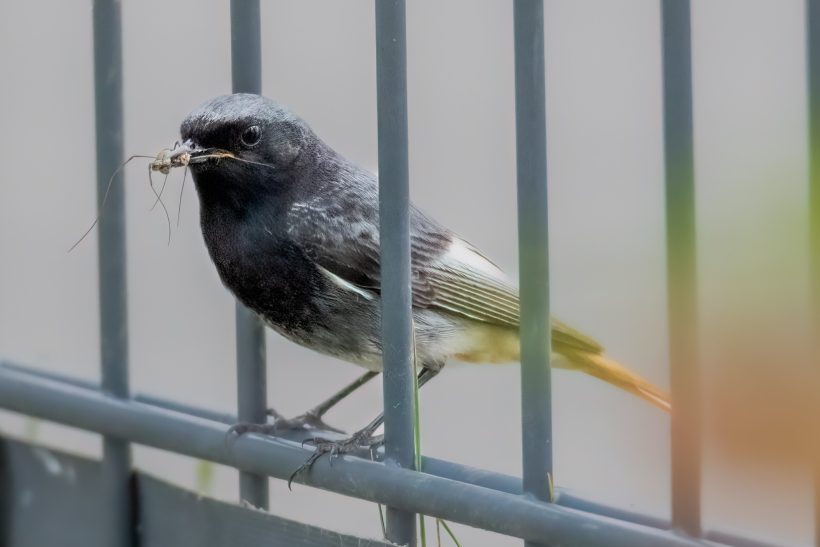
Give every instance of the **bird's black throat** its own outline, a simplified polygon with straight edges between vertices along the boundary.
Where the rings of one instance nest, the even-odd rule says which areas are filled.
[[[285,331],[309,330],[315,326],[316,313],[314,299],[316,293],[322,291],[326,281],[300,248],[288,238],[285,213],[293,197],[293,186],[285,181],[273,181],[270,173],[263,173],[253,166],[234,169],[233,165],[192,171],[200,200],[200,219],[203,236],[210,256],[224,285],[246,306],[274,325]]]

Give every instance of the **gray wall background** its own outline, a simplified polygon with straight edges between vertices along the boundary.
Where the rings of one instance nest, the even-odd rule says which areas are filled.
[[[657,0],[547,0],[546,29],[552,292],[555,315],[598,338],[613,356],[662,385],[668,385],[666,321],[659,9]],[[5,1],[0,6],[0,120],[0,355],[86,378],[98,379],[98,326],[95,234],[69,255],[65,252],[94,219],[94,122],[90,1]],[[768,257],[751,235],[776,225],[790,242],[805,242],[805,187],[804,8],[801,0],[695,0],[693,8],[696,149],[700,259],[705,314],[720,302],[723,288],[750,264],[727,261],[738,250]],[[412,195],[417,204],[478,246],[512,275],[516,274],[512,3],[496,0],[408,1],[410,145]],[[222,288],[201,241],[194,185],[184,188],[181,222],[167,247],[165,222],[148,187],[144,160],[135,160],[127,169],[131,388],[229,412],[236,409],[232,297]],[[265,1],[263,5],[263,91],[306,118],[328,143],[366,167],[376,168],[375,67],[373,2]],[[151,154],[175,141],[180,120],[199,103],[230,90],[228,5],[224,1],[123,2],[124,32],[126,153]],[[560,371],[554,374],[556,483],[602,501],[658,515],[669,514],[669,428],[667,415],[589,378]],[[520,475],[519,374],[516,366],[451,367],[423,392],[423,443],[426,454]],[[705,523],[800,546],[811,542],[811,499],[806,476],[798,470],[744,468],[716,457],[710,460],[704,490]],[[298,347],[269,334],[269,401],[286,414],[298,414],[361,372],[357,368]],[[272,481],[272,509],[278,514],[356,534],[379,536],[378,513],[371,505],[298,486],[292,492]],[[96,436],[0,413],[1,429],[88,454],[101,452]],[[136,465],[191,488],[196,484],[195,463],[186,458],[136,446]],[[333,412],[331,422],[352,430],[373,416],[381,403],[378,381]],[[228,501],[237,499],[236,472],[218,467],[211,494]],[[455,527],[463,545],[515,545],[519,542],[476,530]],[[183,173],[174,172],[165,195],[173,214]],[[779,286],[806,282],[787,268]],[[797,271],[806,259],[799,252],[787,258]],[[794,221],[783,228],[782,210]]]

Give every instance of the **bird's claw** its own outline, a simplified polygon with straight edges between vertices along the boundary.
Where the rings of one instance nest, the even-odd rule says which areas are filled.
[[[315,462],[323,453],[316,451],[303,463],[291,473],[288,479],[287,484],[289,490],[292,490],[292,483],[296,476],[300,473],[305,470],[309,470]]]
[[[247,433],[255,433],[271,435],[271,434],[275,434],[276,430],[275,424],[259,424],[247,422],[240,422],[229,427],[227,434],[238,437]]]
[[[266,412],[275,418],[273,423],[264,423],[260,424],[247,422],[241,422],[233,425],[229,428],[226,436],[227,440],[235,439],[247,433],[254,433],[273,436],[289,436],[285,433],[296,431],[315,432],[331,432],[345,434],[342,430],[329,425],[313,412],[307,412],[294,418],[285,418],[275,410],[271,408]]]
[[[275,423],[271,424],[270,423],[260,424],[246,422],[240,422],[229,427],[225,436],[225,441],[226,445],[232,446],[232,443],[241,436],[248,433],[255,433],[265,435],[276,435],[280,430],[277,428]]]
[[[333,461],[341,455],[353,452],[361,448],[370,448],[375,444],[379,444],[383,443],[383,436],[374,437],[371,433],[364,431],[360,431],[345,439],[335,441],[320,437],[316,437],[305,439],[301,445],[312,444],[315,448],[313,454],[291,474],[288,480],[288,488],[291,489],[292,482],[301,472],[310,470],[315,462],[324,454],[329,454],[329,462],[332,467]]]
[[[321,419],[321,417],[314,413],[309,411],[303,414],[293,418],[285,418],[274,409],[272,408],[267,410],[267,414],[273,417],[275,421],[276,431],[295,430],[304,430],[327,431],[338,433],[343,433],[345,432],[328,424]]]

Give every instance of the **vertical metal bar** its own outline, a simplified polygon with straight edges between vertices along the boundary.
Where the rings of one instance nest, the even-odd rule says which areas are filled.
[[[811,281],[814,340],[814,363],[820,363],[820,0],[806,0],[806,42],[808,98],[809,177],[810,275]],[[815,536],[815,544],[820,547],[820,436],[816,436],[815,442],[814,496],[815,510],[814,518]],[[816,410],[820,419],[820,402]]]
[[[237,301],[236,306],[236,330],[238,409],[238,417],[241,422],[262,423],[266,422],[266,394],[265,337],[264,326],[256,315]],[[231,40],[232,84],[233,92],[261,93],[261,29],[259,0],[231,0],[230,6],[231,20]],[[268,478],[240,471],[240,498],[256,507],[268,509],[269,501],[269,489]]]
[[[409,198],[405,4],[404,0],[375,0],[377,67],[378,144],[382,297],[383,373],[385,432],[385,459],[405,468],[414,468],[414,443],[413,426],[414,404],[413,340],[412,299],[410,273]],[[386,539],[401,545],[416,545],[415,515],[387,507]]]
[[[118,0],[95,0],[93,4],[93,26],[97,181],[98,232],[98,255],[102,388],[107,394],[122,398],[129,398],[125,214],[124,174],[119,173],[108,190],[108,180],[124,161],[123,128],[121,10]],[[106,437],[103,440],[103,471],[107,515],[99,521],[106,546],[126,546],[133,544],[132,512],[130,487],[131,455],[129,442]],[[103,200],[107,209],[102,215]]]
[[[696,348],[696,294],[695,207],[693,139],[690,0],[662,0],[661,8],[662,18],[663,80],[665,160],[668,303],[672,399],[672,516],[673,526],[693,536],[701,534],[700,505],[701,458],[699,429],[700,409],[698,382],[699,376]]]
[[[540,500],[551,501],[552,453],[552,423],[551,406],[549,266],[548,251],[548,206],[547,183],[544,39],[544,15],[543,0],[516,0],[514,6],[516,144],[517,158],[518,216],[521,318],[520,336],[521,352],[523,482],[524,492]]]

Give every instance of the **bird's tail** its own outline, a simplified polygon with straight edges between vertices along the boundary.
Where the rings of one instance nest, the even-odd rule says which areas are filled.
[[[605,357],[600,353],[581,351],[561,351],[562,355],[567,360],[558,366],[564,365],[568,368],[579,370],[635,395],[658,407],[666,411],[671,411],[671,404],[669,394],[620,364]]]
[[[552,366],[584,372],[637,396],[666,411],[670,411],[671,407],[669,394],[620,364],[603,356],[604,348],[592,339],[563,323],[554,319],[551,326],[552,354]],[[464,338],[465,349],[453,355],[459,361],[478,363],[500,363],[520,361],[520,343],[517,331],[492,325],[470,322],[468,333]]]

